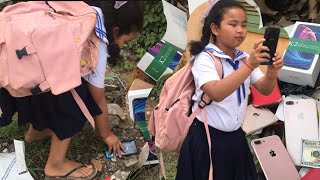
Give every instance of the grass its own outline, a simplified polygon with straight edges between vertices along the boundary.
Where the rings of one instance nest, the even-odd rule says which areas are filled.
[[[165,153],[163,154],[164,158],[165,165],[167,178],[169,180],[174,180],[176,175],[176,171],[178,159],[179,154],[177,153]]]
[[[0,138],[13,139],[23,140],[25,129],[26,131],[26,127],[18,127],[18,121],[17,123],[18,116],[16,113],[13,117],[13,122],[9,125],[3,128],[0,128]]]

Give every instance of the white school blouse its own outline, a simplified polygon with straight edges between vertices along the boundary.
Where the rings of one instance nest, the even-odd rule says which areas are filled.
[[[107,61],[108,54],[107,45],[109,42],[106,35],[107,34],[106,29],[104,26],[104,17],[102,11],[99,7],[92,6],[92,7],[96,12],[96,25],[95,30],[96,34],[100,39],[100,43],[98,49],[98,55],[97,66],[88,75],[84,76],[84,79],[92,85],[99,88],[104,88],[104,83],[106,71]]]
[[[104,83],[106,71],[107,61],[108,52],[107,51],[107,47],[106,43],[101,40],[99,45],[98,54],[97,66],[87,75],[83,78],[92,85],[99,88],[104,88]]]
[[[240,86],[241,104],[238,103],[237,89],[230,95],[220,102],[213,102],[209,105],[208,105],[203,109],[206,111],[208,124],[213,127],[219,130],[223,131],[228,132],[236,130],[241,127],[242,123],[243,123],[246,111],[250,84],[253,84],[262,77],[264,76],[260,69],[256,68],[251,74],[244,82],[246,95],[244,99],[242,89]],[[192,108],[193,111],[198,105],[201,99],[201,96],[203,92],[200,87],[206,83],[210,81],[217,80],[221,80],[216,70],[214,62],[208,53],[202,52],[196,56],[194,64],[192,68],[192,72],[194,77],[195,83],[196,88],[195,93],[192,98],[195,102]],[[211,50],[215,56],[220,57],[222,63],[224,78],[228,76],[235,71],[233,68],[226,60],[231,58],[213,44],[209,43],[205,48]],[[247,58],[250,56],[248,54],[239,50],[236,50],[236,54],[233,62],[239,59],[239,67],[243,65],[242,58]],[[201,121],[202,121],[201,112],[195,117]]]

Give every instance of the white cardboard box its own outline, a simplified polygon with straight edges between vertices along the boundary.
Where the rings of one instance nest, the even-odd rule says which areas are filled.
[[[147,99],[153,87],[153,85],[148,83],[144,81],[139,79],[135,79],[132,83],[130,88],[127,94],[127,98],[126,100],[129,106],[129,114],[133,121],[135,121],[134,114],[134,110],[133,103],[135,99]],[[140,108],[142,108],[141,106]],[[143,109],[144,111],[144,108]]]
[[[163,75],[167,74],[172,73],[175,68],[180,60],[185,49],[187,45],[187,13],[181,10],[175,6],[164,0],[162,0],[163,6],[163,12],[166,18],[167,26],[166,31],[164,35],[160,41],[151,47],[141,59],[136,66],[140,69],[153,79],[153,80],[158,81]]]
[[[312,87],[314,87],[316,83],[320,70],[320,62],[318,53],[315,61],[313,61],[313,62],[310,68],[311,69],[306,70],[294,68],[293,67],[283,66],[281,70],[279,71],[278,76],[280,80],[286,82],[295,84],[303,86],[308,85]]]
[[[307,40],[303,40],[304,43],[295,40],[299,34],[306,37],[306,34],[312,32],[314,36],[313,35],[314,40],[309,40],[309,42],[312,41],[316,43],[320,43],[320,37],[319,33],[320,29],[320,25],[318,24],[302,22],[296,22],[294,26],[293,30],[290,36],[290,41],[288,49],[293,48],[296,50],[293,51],[300,52],[293,55],[286,56],[287,50],[284,54],[283,58],[284,64],[283,68],[279,72],[279,79],[282,81],[299,85],[303,86],[308,85],[314,87],[316,83],[320,71],[319,52],[319,46],[315,44],[304,44]],[[303,55],[299,55],[302,53],[308,53],[315,49],[318,52],[313,52],[310,54],[314,54],[313,58],[310,58],[311,63],[307,63],[307,67],[303,61],[298,61],[302,59]],[[296,59],[295,64],[292,59]],[[308,58],[306,58],[305,62],[307,62]],[[308,28],[303,28],[304,25]]]
[[[134,115],[134,111],[133,102],[135,99],[139,99],[144,98],[146,99],[149,95],[152,89],[153,88],[149,88],[147,89],[133,90],[128,92],[128,100],[130,117],[131,117],[134,122],[135,120]]]

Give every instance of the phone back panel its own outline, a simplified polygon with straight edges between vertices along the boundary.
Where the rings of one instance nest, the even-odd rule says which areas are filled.
[[[265,108],[256,108],[251,105],[250,104],[247,108],[247,110],[244,122],[243,123],[242,128],[247,135],[251,134],[255,132],[264,128],[265,127],[277,122],[278,120],[277,118],[269,109]]]
[[[280,29],[278,28],[267,28],[265,32],[264,38],[267,40],[264,42],[264,46],[265,45],[269,47],[269,53],[272,59],[272,56],[273,58],[275,52],[276,52],[277,45],[280,32]]]
[[[309,140],[318,140],[318,133],[319,135],[318,127],[318,123],[317,110],[316,101],[313,99],[290,99],[284,101],[284,111],[285,129],[286,147],[295,165],[301,166],[302,139]]]
[[[264,37],[265,41],[263,42],[263,46],[267,46],[269,48],[269,52],[268,52],[270,56],[269,62],[264,62],[260,64],[265,65],[272,64],[272,58],[273,58],[276,51],[279,37],[280,31],[280,29],[279,28],[269,27],[265,29],[265,32]]]
[[[257,139],[251,141],[251,146],[252,146],[267,180],[300,180],[300,176],[282,142],[277,135],[272,135],[274,136],[270,136]],[[260,141],[260,144],[256,144],[255,141]]]

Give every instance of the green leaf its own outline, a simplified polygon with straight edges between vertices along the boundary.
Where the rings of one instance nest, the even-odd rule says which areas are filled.
[[[143,28],[144,28],[148,25],[148,21],[145,20],[143,24]]]
[[[128,68],[128,64],[126,63],[124,63],[124,68],[127,69]]]
[[[145,46],[149,46],[150,43],[149,40],[146,40],[145,42]]]
[[[162,23],[166,23],[166,18],[162,18],[161,21]]]
[[[147,11],[150,7],[148,3],[146,6],[145,4],[145,9],[147,9]]]
[[[152,23],[153,21],[153,17],[151,16],[148,17],[148,22]]]
[[[153,32],[158,33],[158,28],[160,28],[155,26],[152,28]]]

